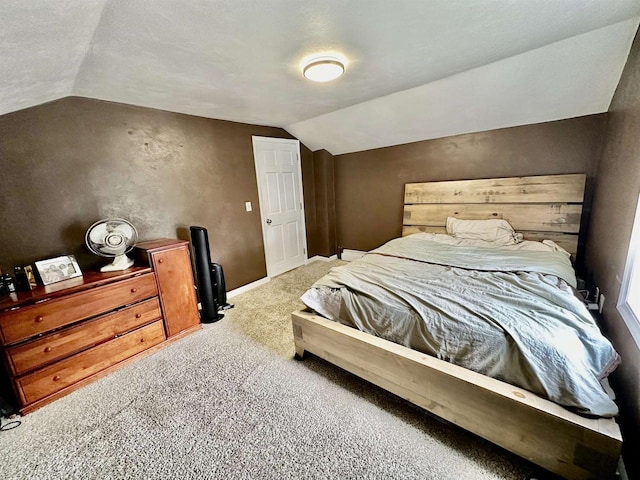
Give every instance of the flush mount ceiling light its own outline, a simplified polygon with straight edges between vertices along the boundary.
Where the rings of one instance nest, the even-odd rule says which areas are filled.
[[[331,81],[341,76],[345,70],[344,63],[338,59],[333,57],[317,57],[308,61],[303,68],[303,75],[308,79],[317,82],[326,82]]]

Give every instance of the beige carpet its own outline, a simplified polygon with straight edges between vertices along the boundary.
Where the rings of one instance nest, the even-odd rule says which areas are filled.
[[[297,297],[333,264],[317,262],[280,276],[260,287],[231,299],[237,305],[221,321],[206,326],[200,331],[24,417],[20,428],[0,433],[0,479],[368,479],[523,480],[531,476],[548,479],[533,465],[460,429],[429,416],[424,411],[312,355],[304,361],[294,361],[289,313],[301,306]]]
[[[305,290],[332,268],[347,263],[340,260],[329,262],[317,261],[273,278],[269,283],[228,300],[236,306],[225,313],[225,320],[240,333],[263,345],[278,355],[285,357],[292,357],[294,353],[293,338],[290,313],[305,307],[299,298]]]

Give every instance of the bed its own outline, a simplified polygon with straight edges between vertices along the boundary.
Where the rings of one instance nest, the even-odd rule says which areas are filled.
[[[452,359],[436,351],[440,359],[417,350],[400,344],[413,345],[400,334],[389,335],[396,343],[322,317],[310,310],[292,313],[296,356],[301,357],[308,351],[400,396],[549,470],[570,479],[613,478],[618,461],[622,440],[618,426],[612,418],[590,418],[583,415],[613,416],[616,406],[593,385],[588,386],[594,397],[581,402],[584,378],[574,378],[574,354],[570,352],[556,373],[569,373],[567,384],[577,384],[578,396],[560,387],[557,395],[547,395],[568,406],[573,412],[531,391],[553,391],[544,381],[541,390],[535,381],[516,386],[508,373],[491,373],[511,384],[485,375],[451,363]],[[393,241],[363,258],[341,277],[330,274],[324,281],[327,287],[343,281],[355,282],[344,292],[360,290],[360,281],[372,271],[393,272],[397,262],[406,262],[399,267],[409,281],[400,275],[386,287],[390,295],[383,303],[395,306],[394,296],[398,296],[428,317],[428,308],[447,310],[444,306],[416,300],[414,280],[421,276],[421,261],[437,270],[425,275],[425,282],[432,285],[425,298],[437,290],[437,283],[448,275],[473,275],[464,279],[465,289],[482,289],[484,284],[468,283],[481,278],[493,282],[496,277],[519,283],[536,280],[570,289],[571,275],[563,272],[562,250],[574,256],[577,251],[585,183],[585,175],[577,174],[547,176],[407,184],[405,190],[403,240]],[[557,250],[558,271],[525,271],[521,264],[537,254],[508,254],[503,272],[487,272],[497,260],[491,257],[491,249],[472,252],[471,257],[482,257],[479,265],[468,265],[454,245],[447,245],[445,223],[449,217],[472,220],[491,219],[506,220],[529,241],[552,240],[548,247]],[[378,291],[385,283],[384,278],[366,289],[349,305],[359,322],[348,321],[367,331],[372,323],[391,325],[390,317],[404,325],[407,315],[399,307],[375,318],[380,306],[367,301],[381,296]],[[593,369],[607,373],[614,366],[616,353],[607,350],[607,342],[599,343],[598,337],[577,305],[573,327],[584,323],[587,330],[578,332],[586,345],[599,344]],[[519,331],[509,329],[522,324],[527,311],[538,310],[529,304],[513,319],[506,318],[498,327],[517,340]],[[499,284],[497,291],[487,293],[487,302],[474,302],[486,317],[493,313],[482,308],[491,306],[496,292],[510,289]],[[546,367],[545,346],[532,348],[543,352],[542,358],[523,361],[534,370]],[[509,345],[487,342],[488,350],[495,349],[500,352],[499,358],[509,358]],[[479,337],[486,338],[479,323],[469,326]],[[438,336],[432,325],[421,333],[423,337]],[[331,309],[316,308],[331,319]],[[420,258],[420,248],[429,251],[429,257]],[[421,247],[409,254],[407,244]],[[539,337],[546,329],[536,326]],[[543,296],[555,295],[552,287]],[[432,241],[441,237],[442,247]],[[454,266],[440,265],[446,260]],[[467,318],[461,312],[460,322]],[[511,359],[506,365],[517,365]]]

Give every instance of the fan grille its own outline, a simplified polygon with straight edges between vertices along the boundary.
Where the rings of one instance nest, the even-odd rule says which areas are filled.
[[[98,221],[91,226],[87,231],[85,237],[85,242],[90,251],[97,255],[107,257],[114,257],[118,255],[122,255],[132,250],[137,243],[138,235],[137,231],[131,223],[126,220],[118,218],[111,218]]]

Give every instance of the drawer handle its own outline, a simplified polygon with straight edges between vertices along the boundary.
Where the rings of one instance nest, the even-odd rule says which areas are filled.
[[[135,319],[136,318],[138,319],[142,317],[142,314],[138,313],[135,315]]]
[[[51,350],[51,347],[47,346],[46,348],[45,346],[44,352],[47,353],[51,352],[52,348]]]
[[[35,322],[39,323],[43,321],[44,320],[43,316],[40,315],[35,318]]]
[[[161,257],[159,260],[158,258],[158,263],[163,263],[164,261],[163,257],[162,259]]]
[[[58,381],[60,380],[60,376],[59,375],[55,375],[53,378],[53,381]]]
[[[131,293],[136,293],[138,289],[136,288],[132,288],[131,291]]]
[[[140,338],[140,343],[144,343],[145,339],[144,338]]]

